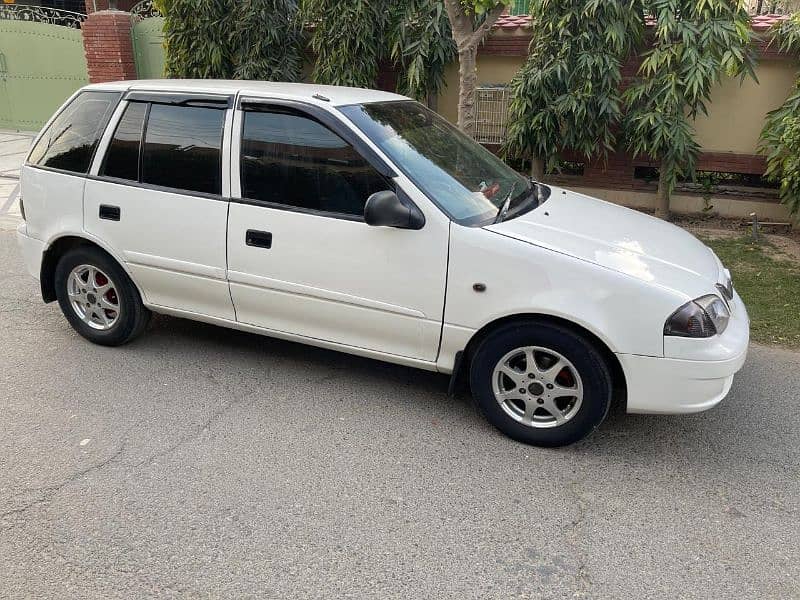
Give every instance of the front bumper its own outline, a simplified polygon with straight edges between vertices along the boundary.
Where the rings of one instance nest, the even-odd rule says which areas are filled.
[[[38,280],[40,276],[41,263],[44,250],[44,242],[27,235],[27,228],[26,223],[22,222],[17,228],[16,232],[17,242],[21,252],[26,269],[32,276]]]
[[[740,297],[736,294],[732,302],[731,321],[723,334],[706,339],[665,338],[665,358],[625,354],[616,354],[625,373],[627,388],[627,412],[632,413],[659,414],[676,414],[700,412],[712,408],[727,395],[732,385],[734,374],[740,370],[746,359],[749,342],[749,318]],[[684,358],[674,358],[678,353]]]

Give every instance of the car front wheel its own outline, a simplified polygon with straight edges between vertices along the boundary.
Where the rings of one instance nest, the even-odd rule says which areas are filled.
[[[489,421],[508,436],[524,443],[540,446],[562,446],[576,442],[591,433],[604,419],[610,406],[612,386],[609,370],[602,356],[589,341],[565,327],[547,323],[508,324],[489,335],[477,348],[470,366],[470,384],[477,403]]]

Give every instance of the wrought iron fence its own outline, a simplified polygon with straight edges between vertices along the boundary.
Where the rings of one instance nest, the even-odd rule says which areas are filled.
[[[13,4],[0,4],[0,20],[27,21],[56,25],[79,29],[82,23],[86,18],[86,14],[48,7]]]
[[[140,21],[149,18],[162,16],[151,0],[142,0],[133,6],[130,11],[133,16],[133,21]]]

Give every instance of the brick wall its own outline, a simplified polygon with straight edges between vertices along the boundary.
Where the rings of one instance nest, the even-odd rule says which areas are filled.
[[[84,45],[90,82],[94,83],[137,78],[131,35],[131,15],[125,12],[115,11],[99,11],[90,14],[82,25]]]

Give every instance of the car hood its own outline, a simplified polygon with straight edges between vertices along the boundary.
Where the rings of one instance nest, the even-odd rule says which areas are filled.
[[[485,227],[490,231],[581,259],[653,284],[666,287],[692,298],[715,291],[714,284],[720,281],[721,265],[712,251],[695,237],[684,230],[661,220],[636,211],[578,193],[552,187],[552,193],[546,203],[534,210],[503,222]]]

